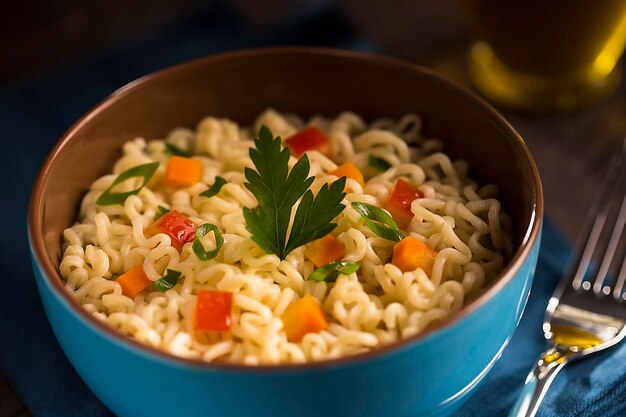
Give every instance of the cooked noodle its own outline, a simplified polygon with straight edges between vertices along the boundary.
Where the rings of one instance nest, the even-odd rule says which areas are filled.
[[[244,167],[253,167],[248,153],[252,143],[252,132],[229,120],[207,117],[200,122],[196,131],[178,128],[162,140],[135,139],[124,144],[122,157],[115,163],[112,174],[96,179],[82,201],[78,223],[64,231],[66,246],[59,269],[69,290],[92,315],[140,342],[178,356],[209,361],[235,362],[251,365],[318,361],[362,352],[415,335],[434,322],[462,308],[465,302],[499,274],[514,249],[510,238],[511,220],[501,209],[493,184],[481,187],[467,177],[467,163],[451,160],[443,151],[442,141],[421,137],[421,119],[412,113],[398,120],[382,119],[366,124],[357,114],[346,112],[333,119],[314,117],[308,123],[297,117],[269,110],[260,115],[253,125],[255,133],[263,123],[277,136],[285,138],[311,123],[326,132],[332,145],[332,160],[317,151],[308,152],[314,194],[324,184],[337,178],[326,173],[346,161],[353,161],[366,176],[365,187],[348,178],[343,212],[335,219],[337,226],[332,233],[345,247],[345,259],[361,264],[358,272],[340,276],[335,283],[307,281],[315,267],[304,255],[304,246],[293,251],[283,260],[262,250],[249,236],[241,207],[256,207],[256,199],[244,186]],[[390,262],[393,243],[374,234],[349,203],[357,201],[383,207],[397,178],[402,178],[418,188],[425,197],[414,200],[411,207],[414,216],[406,232],[438,251],[431,277],[421,269],[403,273]],[[199,261],[188,242],[179,254],[165,233],[150,235],[146,230],[153,222],[159,204],[183,213],[197,224],[210,223],[219,226],[225,242],[216,259]],[[201,333],[192,331],[193,308],[199,288],[234,292],[231,332]],[[299,344],[288,341],[280,318],[289,304],[309,293],[318,300],[329,323],[327,330],[307,334]],[[193,158],[203,162],[202,183],[171,191],[160,182],[168,156],[163,152],[166,142],[194,151]],[[137,195],[130,196],[122,205],[100,206],[94,202],[122,171],[154,160],[161,163],[156,175]],[[156,281],[170,268],[181,272],[184,278],[167,292],[144,291],[132,299],[125,296],[115,278],[137,265],[142,265],[149,280]],[[219,194],[210,198],[198,196],[219,175],[228,181]],[[393,167],[382,173],[368,166],[369,155],[385,158]],[[130,190],[136,185],[129,181],[120,185]],[[290,167],[297,161],[291,156]]]

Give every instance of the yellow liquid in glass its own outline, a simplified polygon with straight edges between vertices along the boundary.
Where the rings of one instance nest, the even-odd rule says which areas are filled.
[[[470,55],[470,73],[475,86],[492,101],[518,109],[539,111],[570,110],[596,100],[611,91],[617,83],[620,73],[616,66],[626,43],[626,0],[606,0],[600,3],[583,0],[530,0],[513,2],[496,0],[463,0],[466,12],[483,40],[473,46]]]

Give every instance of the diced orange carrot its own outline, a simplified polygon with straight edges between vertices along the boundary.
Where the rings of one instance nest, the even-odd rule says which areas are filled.
[[[327,136],[317,128],[313,126],[303,129],[285,140],[285,144],[289,147],[291,154],[299,158],[307,151],[312,150],[316,150],[328,156],[331,152],[330,142]]]
[[[437,252],[424,243],[410,236],[407,236],[394,246],[393,251],[392,263],[404,272],[412,271],[420,267],[429,276],[431,275],[437,253]]]
[[[299,343],[307,333],[311,333],[318,332],[327,328],[328,324],[325,318],[318,301],[309,294],[289,305],[282,316],[284,327],[288,340],[291,342]]]
[[[193,329],[197,331],[223,332],[230,330],[233,293],[229,292],[208,290],[198,290],[197,298],[195,308],[193,325]]]
[[[305,246],[304,255],[318,267],[325,265],[331,262],[339,260],[343,258],[345,254],[345,249],[342,243],[336,238],[331,233],[321,238],[316,240]]]
[[[133,298],[139,293],[154,283],[146,275],[142,265],[137,265],[118,277],[116,280],[121,286],[123,295]]]
[[[334,170],[330,171],[329,174],[336,176],[340,178],[345,176],[346,177],[354,180],[358,182],[362,186],[364,186],[364,180],[363,176],[361,172],[354,163],[350,162],[346,162],[338,167]]]
[[[169,187],[184,187],[194,185],[200,181],[202,172],[202,165],[201,161],[194,159],[178,156],[172,156],[169,160],[167,164],[164,179],[165,185]]]
[[[402,179],[398,179],[392,190],[386,203],[385,208],[392,216],[400,228],[405,229],[408,227],[414,215],[411,211],[411,204],[415,199],[423,197],[423,194],[416,188],[412,186],[407,182]]]

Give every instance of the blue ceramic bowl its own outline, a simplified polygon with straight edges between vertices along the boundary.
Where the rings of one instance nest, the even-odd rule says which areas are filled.
[[[349,416],[370,417],[447,416],[460,406],[476,388],[500,356],[519,321],[528,296],[538,255],[543,208],[540,179],[532,157],[518,133],[493,109],[478,97],[425,69],[410,64],[386,58],[339,51],[304,48],[279,48],[239,52],[201,59],[142,78],[111,95],[71,127],[51,153],[34,185],[29,214],[29,235],[37,284],[52,328],[67,357],[92,391],[119,417],[223,416],[290,417]],[[417,112],[423,116],[427,133],[445,140],[447,153],[467,160],[477,180],[499,184],[504,207],[516,223],[516,253],[499,278],[462,310],[417,336],[371,352],[327,362],[299,365],[249,367],[238,365],[210,364],[173,357],[122,336],[93,318],[64,290],[57,268],[60,260],[62,230],[74,222],[81,196],[93,180],[108,171],[118,155],[121,143],[136,136],[161,137],[174,126],[192,126],[207,113],[249,123],[257,113],[270,106],[305,116],[321,112],[332,115],[348,108],[368,118]]]

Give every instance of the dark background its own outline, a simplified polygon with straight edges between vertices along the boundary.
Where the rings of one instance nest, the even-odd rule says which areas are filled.
[[[257,43],[322,44],[337,44],[338,34],[354,34],[376,45],[381,52],[401,56],[416,61],[424,61],[428,56],[443,50],[462,49],[466,36],[466,29],[456,0],[401,0],[379,1],[341,0],[335,1],[313,0],[235,0],[229,1],[169,0],[96,0],[87,2],[79,0],[38,1],[24,0],[5,4],[0,19],[0,83],[6,84],[28,79],[39,75],[63,70],[105,54],[160,36],[176,35],[196,20],[198,36],[220,22],[240,32],[240,38],[247,37]],[[200,56],[220,47],[220,39],[213,38],[210,45],[194,49],[192,56]],[[294,24],[301,19],[307,20],[305,25]],[[182,57],[171,57],[172,64]]]
[[[338,47],[387,54],[428,66],[467,86],[466,54],[472,38],[457,0],[331,0],[199,1],[133,0],[91,1],[67,0],[49,1],[20,0],[4,4],[0,16],[0,120],[5,148],[0,154],[3,178],[2,195],[4,203],[0,212],[3,218],[25,225],[27,191],[23,184],[32,184],[38,166],[59,137],[78,117],[117,88],[147,73],[200,56],[236,49],[273,45],[309,45]],[[531,115],[500,109],[526,140],[538,164],[544,184],[547,215],[569,239],[573,239],[593,197],[609,156],[626,132],[626,89],[623,81],[618,90],[602,101],[579,111],[561,115]],[[0,372],[0,417],[29,416],[28,412]],[[3,245],[8,255],[1,266],[3,272],[12,270],[12,262],[23,262],[27,246],[25,234],[3,238]]]

